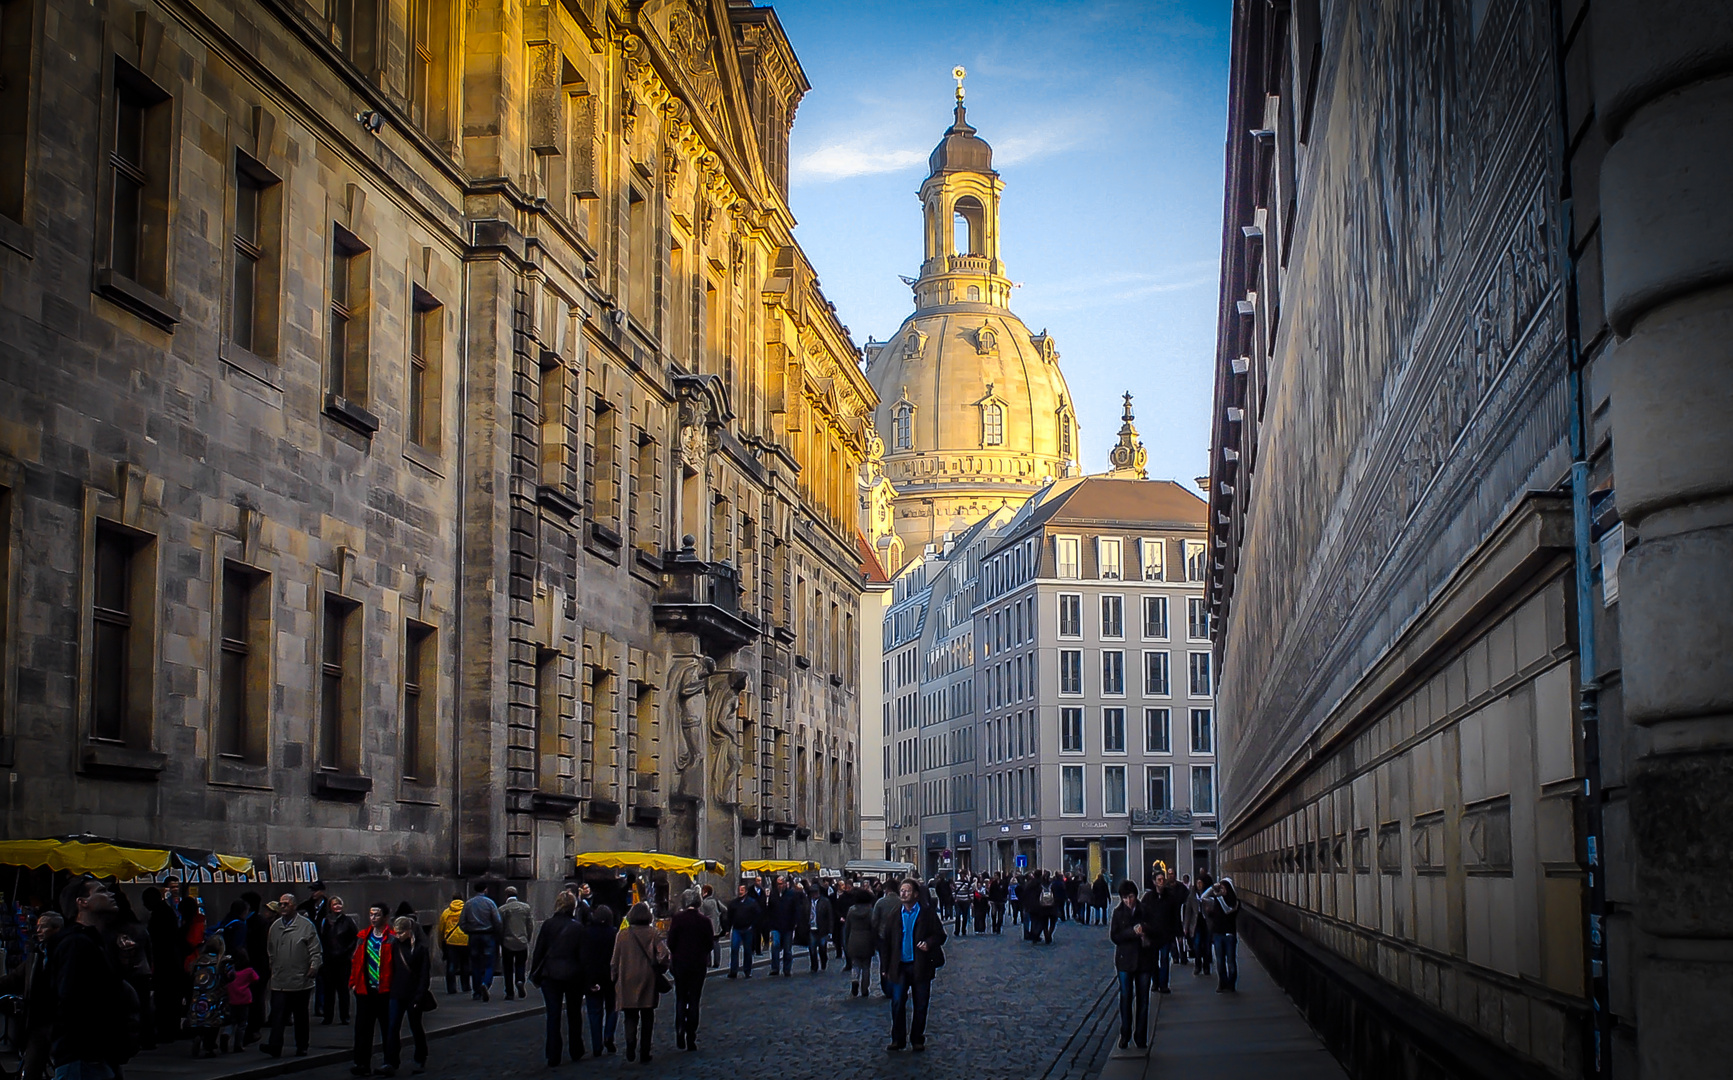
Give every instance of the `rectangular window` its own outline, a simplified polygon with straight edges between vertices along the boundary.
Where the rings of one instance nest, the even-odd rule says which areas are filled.
[[[1163,754],[1171,753],[1170,723],[1170,711],[1166,708],[1144,708],[1144,748],[1146,753]]]
[[[1098,558],[1099,578],[1106,580],[1118,580],[1122,579],[1121,540],[1117,538],[1098,538]]]
[[[1202,582],[1207,579],[1208,571],[1207,550],[1205,542],[1200,540],[1187,540],[1183,543],[1185,559],[1187,582]]]
[[[371,73],[375,67],[380,5],[373,0],[329,0],[328,12],[331,25],[331,40],[348,60],[363,72]]]
[[[1061,751],[1083,753],[1084,747],[1084,710],[1079,707],[1068,707],[1060,709],[1062,743]]]
[[[95,538],[93,605],[92,711],[90,733],[95,740],[125,744],[144,742],[149,720],[149,675],[152,665],[148,608],[152,601],[147,560],[148,545],[119,529],[99,526]]]
[[[627,293],[629,314],[647,331],[652,329],[652,306],[654,237],[650,219],[650,202],[635,189],[628,190],[627,240]]]
[[[1191,752],[1195,754],[1213,754],[1213,734],[1212,711],[1208,709],[1190,709],[1191,735]]]
[[[1081,594],[1061,593],[1058,597],[1058,611],[1059,615],[1058,636],[1065,638],[1078,638],[1082,637],[1081,622]]]
[[[1107,753],[1126,753],[1125,712],[1124,707],[1106,707],[1102,709],[1103,733],[1103,751]]]
[[[1060,650],[1058,655],[1059,665],[1059,694],[1079,695],[1083,693],[1082,682],[1082,659],[1083,655],[1081,650]]]
[[[172,153],[172,98],[128,63],[115,60],[114,117],[109,159],[110,199],[109,270],[160,296],[167,293],[169,176]]]
[[[1145,767],[1147,810],[1163,810],[1171,808],[1171,767],[1166,765],[1149,765]]]
[[[1101,613],[1101,636],[1105,639],[1122,639],[1124,635],[1124,597],[1116,595],[1105,595],[1100,598]]]
[[[1120,650],[1103,650],[1101,654],[1102,662],[1102,684],[1101,693],[1105,695],[1123,695],[1125,691],[1124,682],[1124,653]]]
[[[327,594],[324,601],[317,761],[321,769],[344,771],[354,768],[358,747],[351,718],[355,713],[359,687],[360,605],[335,594]]]
[[[1084,767],[1080,765],[1062,765],[1060,769],[1061,775],[1061,815],[1066,816],[1081,816],[1085,813],[1084,790]]]
[[[1103,769],[1103,813],[1109,815],[1122,815],[1126,813],[1126,767],[1122,765],[1106,765]]]
[[[1140,541],[1142,578],[1146,581],[1161,581],[1164,575],[1164,566],[1165,540],[1145,538]]]
[[[1193,766],[1191,772],[1191,808],[1194,814],[1211,814],[1215,813],[1213,781],[1213,769],[1209,766]]]
[[[409,113],[412,121],[437,142],[450,138],[447,120],[448,69],[450,13],[448,0],[410,0],[408,24]],[[575,104],[567,94],[568,110],[575,110]],[[560,192],[557,202],[564,207],[564,193]]]
[[[561,777],[568,770],[562,769],[560,709],[558,682],[560,654],[555,650],[542,648],[537,650],[534,674],[534,733],[536,754],[535,763],[536,787],[543,791],[559,791]]]
[[[1144,665],[1143,692],[1144,696],[1167,696],[1171,693],[1169,653],[1163,651],[1145,651],[1143,655]]]
[[[1194,697],[1208,697],[1211,693],[1211,654],[1206,652],[1193,652],[1188,655],[1189,671],[1189,694]]]
[[[441,368],[444,316],[443,305],[417,287],[413,289],[410,322],[408,405],[408,432],[410,440],[417,445],[429,449],[437,448],[440,428],[441,404]]]
[[[222,757],[251,764],[265,764],[267,748],[265,722],[269,699],[267,680],[269,653],[268,576],[227,562],[222,571],[219,650],[217,752]]]
[[[368,364],[371,278],[369,249],[353,234],[340,226],[334,226],[331,268],[328,355],[328,391],[333,397],[364,406],[367,400],[369,368]]]
[[[1210,636],[1208,612],[1205,599],[1201,597],[1191,597],[1187,599],[1188,617],[1188,638],[1193,641],[1208,640]]]
[[[1055,537],[1056,571],[1058,578],[1065,579],[1075,579],[1080,577],[1080,541],[1078,537]]]
[[[1143,627],[1142,636],[1146,639],[1165,640],[1168,636],[1168,599],[1164,596],[1144,596],[1143,601]]]
[[[435,690],[437,676],[437,641],[433,626],[411,621],[406,624],[403,678],[402,751],[402,772],[405,780],[432,781],[437,777],[437,750],[434,719],[437,712]]]
[[[17,221],[23,220],[26,151],[29,145],[29,103],[32,65],[33,3],[29,0],[0,0],[0,214]]]
[[[235,205],[232,237],[233,259],[231,290],[230,339],[239,348],[264,358],[276,355],[276,346],[280,267],[278,256],[280,245],[281,188],[277,178],[247,155],[237,150],[235,165]]]
[[[618,410],[600,395],[593,397],[590,445],[586,449],[589,456],[589,468],[586,486],[586,496],[592,520],[610,524],[618,518],[618,469]]]

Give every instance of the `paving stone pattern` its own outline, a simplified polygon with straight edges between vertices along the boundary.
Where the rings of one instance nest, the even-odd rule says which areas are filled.
[[[648,1071],[615,1055],[561,1069],[583,1077],[616,1071],[657,1077],[705,1080],[774,1068],[777,1079],[913,1077],[960,1069],[972,1080],[1082,1080],[1099,1074],[1115,1035],[1112,956],[1104,928],[1061,924],[1052,946],[1030,946],[1009,926],[1004,936],[953,938],[946,948],[947,964],[935,981],[926,1052],[889,1054],[889,1005],[876,991],[870,1000],[852,999],[839,960],[815,977],[807,972],[805,957],[797,957],[792,978],[771,978],[761,957],[751,980],[711,977],[706,986],[698,1052],[688,1053],[674,1048],[672,995],[658,1008],[653,1063]],[[433,1040],[426,1080],[550,1075],[542,1057],[543,1019],[541,1014]],[[314,1080],[340,1080],[349,1076],[347,1063],[296,1074]]]

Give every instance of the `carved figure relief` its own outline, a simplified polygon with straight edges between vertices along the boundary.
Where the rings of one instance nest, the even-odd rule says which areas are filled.
[[[708,675],[708,707],[710,756],[709,767],[709,791],[711,800],[718,805],[729,807],[738,805],[738,782],[742,759],[741,715],[748,701],[744,693],[750,681],[747,672],[738,670],[714,671]]]
[[[669,43],[704,107],[714,117],[718,117],[722,91],[721,82],[711,56],[711,40],[701,11],[691,5],[674,9],[670,16],[668,27]]]
[[[674,693],[669,703],[676,738],[675,767],[678,773],[685,774],[704,761],[704,729],[706,714],[708,681],[715,669],[714,661],[708,657],[696,657],[684,661],[675,669],[670,680]],[[689,794],[698,795],[683,774],[680,781],[682,790]]]

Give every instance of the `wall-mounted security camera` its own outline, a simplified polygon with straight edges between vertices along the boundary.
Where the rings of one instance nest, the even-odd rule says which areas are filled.
[[[376,110],[367,110],[357,114],[356,119],[367,131],[377,134],[382,128],[385,118],[383,113]]]

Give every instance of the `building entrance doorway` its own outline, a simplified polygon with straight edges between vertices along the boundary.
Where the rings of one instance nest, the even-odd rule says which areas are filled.
[[[1142,877],[1140,884],[1147,886],[1152,880],[1158,868],[1155,864],[1159,862],[1171,875],[1174,871],[1177,858],[1177,840],[1169,838],[1145,838],[1142,842],[1142,859],[1140,870]]]

